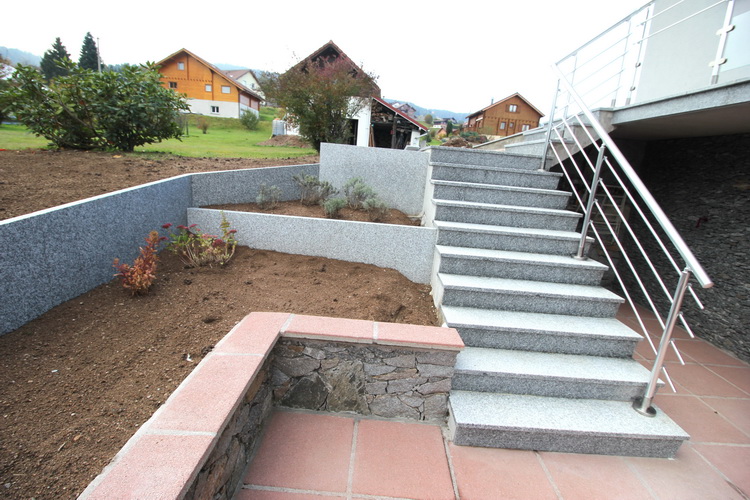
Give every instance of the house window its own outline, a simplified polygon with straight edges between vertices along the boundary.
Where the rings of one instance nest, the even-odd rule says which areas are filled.
[[[207,92],[211,92],[212,90],[212,85],[210,84],[206,84],[205,87],[205,91]]]
[[[170,81],[169,84],[169,88],[172,89],[177,89],[177,82]]]
[[[509,124],[509,128],[514,128],[514,122],[510,122]]]
[[[185,69],[184,62],[178,62],[177,64],[178,70],[183,70]]]
[[[526,131],[530,129],[530,126],[528,124],[524,124],[523,126],[522,124],[522,131]]]
[[[230,86],[222,86],[221,90],[223,94],[230,94],[231,92],[231,90]]]
[[[500,130],[505,130],[506,128],[506,122],[501,122],[500,125]]]
[[[510,104],[508,107],[508,111],[511,112],[516,112],[518,111],[517,106],[516,104]]]
[[[211,106],[211,112],[214,113],[219,113],[219,106]]]

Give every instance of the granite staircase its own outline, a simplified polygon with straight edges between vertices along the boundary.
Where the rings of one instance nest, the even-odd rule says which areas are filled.
[[[592,260],[573,259],[581,236],[576,230],[581,215],[565,210],[570,194],[556,190],[562,174],[538,170],[541,157],[501,152],[430,147],[431,203],[425,207],[426,224],[439,228],[432,285],[435,301],[446,324],[458,330],[467,346],[457,359],[451,394],[449,427],[454,443],[460,445],[671,458],[688,435],[661,411],[655,418],[644,417],[632,409],[632,400],[643,393],[650,372],[631,358],[640,335],[614,318],[623,299],[599,285],[606,266]]]

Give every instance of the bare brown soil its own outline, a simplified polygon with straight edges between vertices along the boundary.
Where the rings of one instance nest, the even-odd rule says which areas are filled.
[[[146,421],[192,369],[241,318],[253,311],[275,311],[416,324],[437,325],[429,287],[412,283],[394,270],[322,258],[290,255],[241,247],[227,267],[188,269],[170,252],[162,252],[157,281],[149,295],[133,298],[114,280],[55,308],[13,332],[0,337],[0,497],[19,499],[75,498],[102,469],[142,423]],[[189,172],[315,162],[317,157],[283,161],[269,160],[164,158],[153,159],[97,153],[0,152],[0,213],[5,218],[137,184]]]

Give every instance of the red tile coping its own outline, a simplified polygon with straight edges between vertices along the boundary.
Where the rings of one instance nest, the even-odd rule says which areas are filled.
[[[465,347],[456,329],[268,312],[253,312],[241,320],[196,367],[147,422],[143,424],[96,479],[88,486],[78,499],[93,500],[182,498],[187,492],[210,455],[224,430],[280,336],[296,338],[417,348],[459,351]],[[207,395],[211,396],[211,405],[204,402]]]

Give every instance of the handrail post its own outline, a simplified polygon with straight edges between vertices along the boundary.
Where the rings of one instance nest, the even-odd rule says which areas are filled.
[[[586,240],[588,232],[591,222],[591,218],[595,201],[596,191],[597,191],[600,179],[601,170],[605,156],[606,145],[603,144],[599,149],[599,151],[588,199],[581,230],[581,237],[575,258],[583,261],[586,257],[584,255]]]
[[[541,171],[546,171],[546,164],[548,148],[550,147],[551,133],[553,124],[557,98],[560,91],[560,80],[558,79],[555,92],[553,96],[552,106],[547,127],[544,148],[542,154],[541,165],[539,169]]]
[[[672,303],[662,336],[656,358],[653,365],[650,378],[644,396],[635,400],[632,407],[639,413],[646,416],[652,417],[656,415],[656,411],[651,405],[653,399],[656,392],[658,379],[662,369],[666,355],[667,349],[670,343],[673,330],[679,316],[691,273],[688,267],[681,272],[679,281],[676,288]]]

